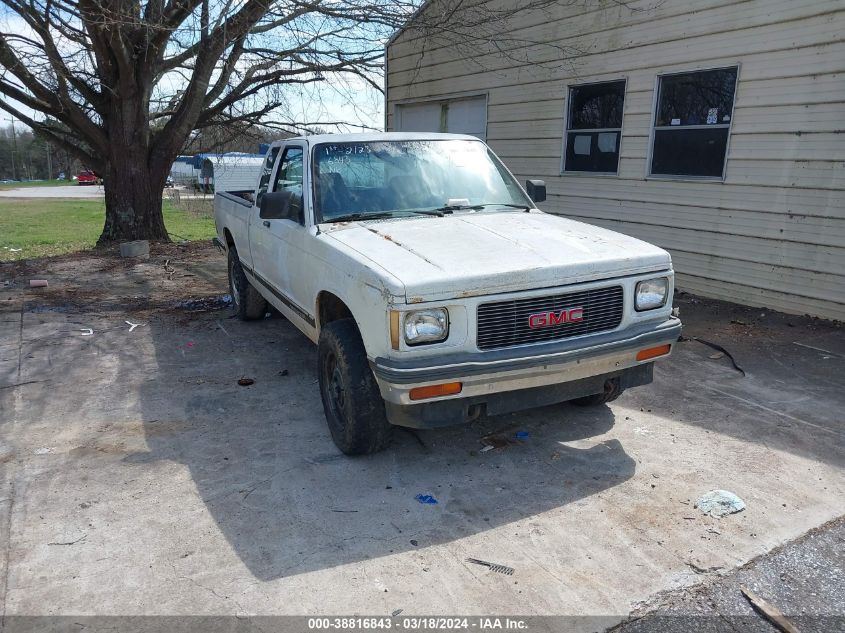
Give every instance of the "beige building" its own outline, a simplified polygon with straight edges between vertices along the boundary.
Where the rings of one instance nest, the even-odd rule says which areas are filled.
[[[418,27],[442,0],[433,0],[387,45],[386,128],[392,130],[465,132],[484,138],[520,179],[544,178],[550,195],[543,209],[637,236],[663,246],[672,253],[679,288],[707,296],[789,312],[845,320],[845,0],[673,0],[620,3],[607,0],[562,2],[546,10],[521,12],[509,20],[504,55],[482,47],[475,53],[437,38],[424,37]]]

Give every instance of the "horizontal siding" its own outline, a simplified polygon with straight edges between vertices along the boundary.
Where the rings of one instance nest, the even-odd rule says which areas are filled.
[[[738,134],[734,132],[730,140],[730,155],[732,159],[784,160],[795,161],[845,161],[845,135],[833,133],[785,133],[754,135],[750,134]],[[491,143],[500,157],[507,158],[527,157],[550,158],[559,162],[561,157],[562,138],[546,137],[538,139],[494,139]],[[623,158],[634,158],[646,156],[649,139],[647,132],[641,135],[625,134],[621,146],[621,154]]]
[[[794,314],[806,314],[845,321],[845,310],[842,303],[833,303],[828,300],[808,299],[792,292],[776,292],[748,285],[736,280],[726,284],[724,280],[698,276],[681,271],[686,268],[682,262],[682,268],[676,267],[676,287],[698,294],[752,306],[771,308]]]
[[[744,159],[802,161],[845,161],[845,135],[833,133],[790,133],[744,134],[733,132],[730,141],[730,159]],[[621,148],[623,157],[634,157],[646,155],[649,140],[647,135],[637,136],[627,135]]]
[[[547,185],[550,196],[550,206],[562,209],[569,197],[597,197],[611,201],[615,200],[641,202],[653,204],[671,204],[675,206],[697,205],[719,210],[727,213],[733,210],[744,210],[764,213],[793,215],[797,217],[815,217],[845,220],[845,193],[831,190],[795,189],[773,189],[769,187],[732,185],[715,182],[625,181],[612,177],[605,178],[577,176],[567,176],[562,178],[548,179]]]
[[[727,66],[741,62],[756,69],[752,76],[757,80],[786,78],[805,75],[845,73],[845,42],[835,39],[830,42],[793,48],[770,48],[783,46],[781,42],[770,43],[770,47],[759,46],[760,51],[745,51],[740,41],[729,49],[721,48],[697,54],[693,48],[680,56],[663,56],[658,45],[640,55],[625,56],[621,54],[605,63],[600,59],[581,59],[573,61],[578,73],[567,72],[563,66],[555,71],[533,68],[475,71],[463,76],[452,78],[439,74],[427,81],[410,73],[400,73],[388,66],[388,82],[391,100],[404,100],[446,95],[456,92],[489,91],[511,88],[514,92],[533,99],[545,95],[564,95],[564,82],[603,81],[627,76],[629,90],[651,90],[657,73],[686,71],[694,68]],[[741,83],[746,75],[744,71],[739,79]],[[746,33],[741,35],[748,39],[753,36]]]
[[[633,12],[613,4],[598,9],[582,3],[561,3],[544,16],[521,14],[511,20],[510,37],[590,49],[571,63],[543,65],[554,56],[552,47],[541,45],[522,48],[523,62],[512,56],[484,55],[471,60],[461,48],[428,42],[425,56],[420,61],[412,29],[388,49],[388,127],[395,102],[464,94],[486,94],[488,101],[488,142],[518,178],[545,178],[550,196],[543,208],[651,241],[672,252],[678,287],[709,296],[788,311],[845,319],[845,33],[845,4],[840,0],[747,0],[742,2],[671,0],[661,3],[634,3],[645,10]],[[656,75],[661,73],[740,64],[725,182],[677,181],[646,178]],[[619,172],[618,176],[561,175],[561,153],[568,85],[621,78],[627,79]]]
[[[733,131],[738,134],[807,133],[845,133],[845,121],[842,117],[845,110],[845,102],[839,103],[814,104],[803,106],[779,106],[748,108],[737,106],[734,113]],[[531,103],[526,103],[526,116],[524,120],[520,120],[498,122],[494,120],[488,122],[497,123],[491,131],[490,138],[525,138],[527,133],[532,138],[545,138],[550,134],[563,129],[563,99],[553,108],[549,105],[542,116],[531,114],[543,108]],[[629,112],[626,107],[623,125],[628,135],[637,134],[647,136],[652,118],[650,112]],[[524,121],[531,120],[533,124],[530,130],[525,130]]]
[[[817,295],[821,291],[831,291],[836,287],[845,291],[840,271],[835,265],[845,254],[842,247],[832,246],[822,246],[810,249],[803,243],[790,242],[712,230],[678,230],[677,226],[650,224],[644,224],[635,217],[633,221],[621,220],[606,221],[592,217],[579,217],[574,214],[567,214],[572,218],[612,228],[617,231],[659,243],[669,250],[710,256],[722,259],[726,258],[752,265],[758,264],[769,268],[773,267],[790,268],[795,275],[806,277],[809,272],[840,279],[838,286],[831,283],[824,289],[802,290]],[[784,278],[769,275],[768,287],[783,290]],[[820,298],[829,295],[819,294]],[[746,267],[742,273],[748,273]]]
[[[506,56],[487,56],[481,61],[463,56],[452,60],[452,50],[445,48],[438,52],[446,58],[438,60],[436,54],[428,52],[418,68],[414,58],[388,60],[392,86],[398,87],[412,82],[418,86],[437,81],[444,77],[466,77],[470,82],[481,70],[506,74],[510,71],[522,70],[524,74],[535,74],[549,78],[571,70],[582,76],[617,69],[635,69],[655,66],[655,60],[672,60],[673,65],[695,63],[702,59],[752,55],[775,50],[790,51],[815,45],[822,41],[842,41],[845,37],[837,22],[841,20],[842,0],[823,2],[806,0],[797,3],[809,17],[783,22],[779,11],[766,13],[769,23],[761,26],[748,25],[744,22],[732,22],[732,30],[712,32],[706,35],[689,36],[682,30],[659,29],[660,19],[647,24],[647,35],[633,43],[625,36],[610,38],[600,44],[615,44],[615,48],[600,50],[594,36],[590,34],[575,36],[566,40],[565,45],[572,56],[570,63],[561,63],[561,50],[543,44],[522,48],[517,59]],[[826,10],[838,9],[839,13],[818,14],[817,4],[826,6]],[[756,4],[762,8],[774,4],[769,0],[759,0]],[[621,35],[627,31],[626,27],[617,28]],[[780,4],[792,4],[781,0]]]
[[[808,189],[824,189],[841,190],[845,189],[845,162],[834,161],[749,160],[731,158],[725,183],[777,187],[796,187]],[[546,178],[557,178],[560,174],[560,158],[538,158],[526,157],[508,161],[508,165],[511,170],[517,173]],[[642,179],[646,174],[647,160],[644,155],[634,158],[621,158],[619,168],[619,178],[624,179]]]
[[[658,36],[664,41],[684,39],[727,32],[741,28],[750,28],[827,13],[841,9],[837,0],[798,0],[776,3],[766,0],[702,0],[692,9],[688,2],[664,2],[659,5],[649,0],[626,2],[627,7],[597,2],[578,4],[559,3],[540,11],[519,13],[502,24],[505,30],[498,45],[500,50],[521,49],[519,55],[524,55],[524,42],[549,42],[570,44],[576,38],[583,38],[595,44],[590,47],[605,53],[621,46],[635,48]],[[388,50],[389,57],[399,70],[451,61],[453,44],[448,38],[438,38],[436,34],[427,33],[425,37],[402,37]],[[419,64],[416,49],[425,38],[426,56]],[[512,6],[510,1],[488,3]],[[483,57],[476,46],[476,57]],[[622,15],[628,8],[633,10],[627,15]]]
[[[668,227],[678,230],[706,231],[713,233],[764,239],[842,248],[845,243],[845,222],[831,218],[770,213],[735,209],[724,210],[711,207],[692,204],[659,203],[627,200],[610,200],[605,197],[580,197],[569,195],[568,205],[577,210],[577,216],[604,222],[611,222],[633,218],[644,226]],[[767,244],[767,249],[778,246]]]

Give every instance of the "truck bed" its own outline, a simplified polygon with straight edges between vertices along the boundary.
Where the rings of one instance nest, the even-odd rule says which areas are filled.
[[[220,198],[231,201],[249,208],[251,208],[253,204],[253,190],[239,190],[237,191],[233,191],[219,192],[215,194],[215,198]],[[215,207],[217,203],[217,200],[215,200]]]
[[[254,195],[252,191],[227,191],[215,193],[214,202],[214,216],[219,238],[225,245],[231,238],[236,244],[243,245],[245,249],[243,255],[248,256],[249,250],[246,246],[248,242],[248,228],[249,214],[253,207],[252,199]],[[231,234],[230,238],[225,235],[224,227]]]

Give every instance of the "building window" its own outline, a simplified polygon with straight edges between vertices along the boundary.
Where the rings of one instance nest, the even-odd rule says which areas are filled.
[[[651,176],[682,176],[723,179],[730,124],[733,114],[733,107],[738,68],[728,68],[659,76],[657,107],[655,115],[650,171]]]
[[[618,169],[625,87],[625,80],[569,87],[567,123],[565,140],[564,171],[569,172],[617,173]]]

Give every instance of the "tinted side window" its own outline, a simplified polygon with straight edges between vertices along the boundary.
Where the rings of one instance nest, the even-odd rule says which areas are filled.
[[[679,175],[706,177],[721,177],[728,137],[728,129],[712,129],[702,129],[672,130],[655,130],[652,166],[652,174]]]
[[[303,178],[303,150],[299,147],[289,147],[285,151],[278,169],[273,187],[273,191],[291,190],[297,193],[301,196],[302,192]]]
[[[274,147],[267,155],[266,159],[263,165],[258,187],[257,194],[259,196],[267,191],[275,162],[279,152],[280,147]]]
[[[570,87],[565,144],[564,170],[578,172],[616,173],[618,168],[624,100],[625,84],[624,80]]]
[[[737,68],[731,68],[665,76],[660,78],[659,105],[656,126],[682,125],[710,125],[728,123],[732,114],[737,72]]]
[[[655,115],[651,165],[649,172],[653,175],[687,176],[710,178],[723,178],[737,76],[737,67],[663,76],[659,78],[657,109]]]
[[[276,192],[287,191],[291,193],[289,207],[291,212],[289,217],[304,217],[302,213],[303,203],[303,149],[299,147],[289,147],[284,150],[271,191]],[[264,217],[263,213],[259,213],[260,217]]]
[[[589,85],[571,87],[569,93],[569,108],[570,118],[568,129],[588,129],[621,128],[623,112],[625,81],[616,81]]]

